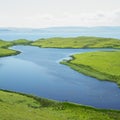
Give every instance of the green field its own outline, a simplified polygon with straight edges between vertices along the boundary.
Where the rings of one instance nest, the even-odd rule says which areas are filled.
[[[12,43],[7,41],[0,40],[0,48],[9,48],[7,47],[12,46]]]
[[[6,41],[0,40],[0,57],[8,56],[15,55],[16,55],[22,52],[19,51],[13,50],[7,48],[9,47],[17,45],[28,45],[32,42],[24,39],[20,39],[18,40],[10,41]]]
[[[0,48],[0,57],[8,56],[15,55],[19,54],[21,52],[14,50],[2,48]]]
[[[78,37],[74,38],[52,38],[44,39],[40,39],[36,41],[35,41],[32,43],[30,44],[32,45],[40,47],[49,48],[120,48],[120,40],[111,38],[107,38],[93,37]]]
[[[15,93],[10,92],[0,91],[0,120],[120,120],[120,111],[107,110],[97,109],[90,107],[80,105],[64,102],[51,101],[46,99],[35,97],[28,95],[21,94]]]
[[[116,82],[119,86],[120,84],[120,51],[106,51],[102,52],[90,52],[81,54],[77,54],[72,56],[73,59],[71,60],[65,61],[67,60],[65,60],[60,63],[68,65],[69,66],[73,69],[77,71],[93,77],[95,77],[102,80],[108,80],[114,82]]]
[[[11,46],[20,45],[29,45],[41,47],[48,48],[120,48],[120,40],[111,38],[107,38],[93,37],[77,37],[75,38],[55,38],[41,39],[34,41],[30,41],[25,39],[21,39],[10,41],[6,41],[0,40],[0,48],[4,48],[6,49]],[[4,56],[12,55],[14,55],[12,50],[11,55],[9,50],[8,49],[9,54],[4,54]],[[3,56],[3,54],[1,55],[1,54],[0,52],[0,56],[2,56]]]
[[[12,41],[10,42],[14,45],[11,46],[18,45],[31,45],[29,44],[33,42],[32,41],[24,39],[19,39],[17,40]]]

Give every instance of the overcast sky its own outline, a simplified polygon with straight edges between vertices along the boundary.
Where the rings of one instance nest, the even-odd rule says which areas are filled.
[[[35,27],[39,28],[44,27],[65,26],[120,26],[120,0],[0,0],[0,27]]]

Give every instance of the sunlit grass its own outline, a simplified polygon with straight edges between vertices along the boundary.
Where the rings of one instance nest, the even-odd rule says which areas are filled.
[[[120,40],[111,38],[107,38],[91,37],[77,37],[75,38],[56,38],[40,39],[38,40],[33,42],[31,45],[42,47],[49,48],[49,47],[52,48],[120,48]]]
[[[23,39],[19,39],[19,40],[10,41],[6,41],[0,40],[0,57],[9,56],[18,54],[21,52],[14,50],[9,49],[7,48],[13,46],[18,45],[28,45],[32,42],[31,41]]]
[[[0,120],[119,120],[120,118],[120,111],[116,111],[106,110],[97,109],[85,106],[63,102],[63,103],[55,101],[51,101],[49,100],[27,95],[25,95],[14,93],[2,91],[0,91]]]
[[[3,47],[1,48],[6,48],[12,45],[12,43],[7,41],[0,40],[0,48]]]
[[[103,80],[107,80],[115,82],[120,85],[120,51],[113,51],[109,52],[111,51],[105,52],[106,51],[102,52],[91,52],[80,54],[73,55],[73,60],[66,61],[60,62],[67,65],[68,65],[72,68],[87,75],[89,75],[97,78]]]
[[[18,51],[9,49],[1,48],[0,49],[0,57],[8,56],[15,55],[21,53]]]

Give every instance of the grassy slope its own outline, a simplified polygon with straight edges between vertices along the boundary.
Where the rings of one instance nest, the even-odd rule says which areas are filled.
[[[73,55],[73,60],[66,61],[60,62],[64,64],[65,64],[78,71],[79,72],[81,72],[87,75],[89,75],[97,78],[103,80],[107,80],[115,82],[120,85],[120,51],[113,51],[109,52],[105,51],[107,52],[103,51],[105,52],[90,52],[82,54],[79,54]]]
[[[107,38],[91,37],[78,37],[74,38],[57,38],[41,39],[36,41],[31,44],[32,45],[42,47],[48,48],[46,47],[57,48],[120,48],[120,40],[111,38]]]
[[[63,102],[65,103],[60,103],[55,101],[51,101],[46,99],[37,98],[19,94],[10,92],[0,91],[0,120],[119,120],[120,118],[120,111],[104,110],[97,109],[89,107],[82,106],[74,104]]]
[[[6,41],[0,40],[0,48],[6,48],[6,51],[4,55],[5,56],[17,54],[21,52],[16,51],[12,51],[8,50],[7,48],[11,46],[18,45],[32,45],[41,47],[45,47],[60,48],[120,48],[120,40],[111,38],[107,38],[91,37],[77,37],[75,38],[56,38],[42,39],[35,41],[31,41],[24,39],[15,40],[10,42],[11,41]],[[3,53],[0,52],[0,56],[3,56]],[[9,53],[8,55],[7,51],[7,49]],[[14,54],[12,53],[14,52]]]
[[[9,49],[1,48],[0,48],[0,57],[8,56],[15,55],[19,54],[21,52]]]
[[[0,40],[0,48],[6,48],[12,45],[12,43],[7,41]]]
[[[31,42],[32,44],[32,41],[24,39],[19,39],[17,40],[12,41],[10,42],[14,45],[30,45]]]
[[[0,40],[0,57],[7,56],[16,55],[20,53],[20,51],[19,51],[8,49],[8,47],[16,45],[28,45],[32,42],[24,39],[18,39],[20,40],[16,40],[9,42],[11,41],[6,41]]]

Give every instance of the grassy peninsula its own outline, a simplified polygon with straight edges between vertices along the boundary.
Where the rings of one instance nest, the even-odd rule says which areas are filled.
[[[13,43],[12,42],[0,40],[0,48],[8,48],[8,47],[13,45]]]
[[[70,66],[73,69],[77,71],[93,77],[95,77],[101,80],[106,80],[110,81],[115,82],[120,86],[120,61],[119,63],[120,59],[120,51],[105,51],[101,52],[91,52],[80,54],[76,54],[71,57],[74,59],[66,61],[67,60],[65,60],[60,63]]]
[[[120,111],[111,110],[107,110],[97,109],[90,107],[79,105],[65,102],[61,102],[53,101],[28,95],[6,91],[0,91],[0,120],[119,120],[120,118]]]
[[[78,71],[85,74],[90,76],[95,77],[101,80],[108,80],[114,82],[116,82],[119,86],[120,84],[120,66],[119,62],[120,60],[119,55],[120,57],[120,52],[99,52],[95,53],[91,52],[92,53],[88,53],[77,55],[73,55],[73,60],[60,62],[64,64],[65,64]],[[40,39],[31,43],[31,45],[32,45],[45,48],[112,48],[119,49],[120,47],[120,40],[118,39],[110,38],[92,37],[78,37],[74,38],[56,38]]]
[[[18,40],[10,41],[6,41],[0,40],[0,57],[9,56],[14,55],[18,55],[16,54],[22,53],[20,51],[12,50],[7,47],[11,47],[17,45],[30,45],[31,41],[24,39],[20,39]]]
[[[56,38],[40,39],[35,41],[30,44],[32,45],[45,48],[120,48],[120,41],[119,39],[109,38],[92,37],[91,37],[78,37],[74,38]]]
[[[8,56],[15,55],[19,54],[21,52],[19,51],[9,49],[1,48],[0,49],[0,57]]]

